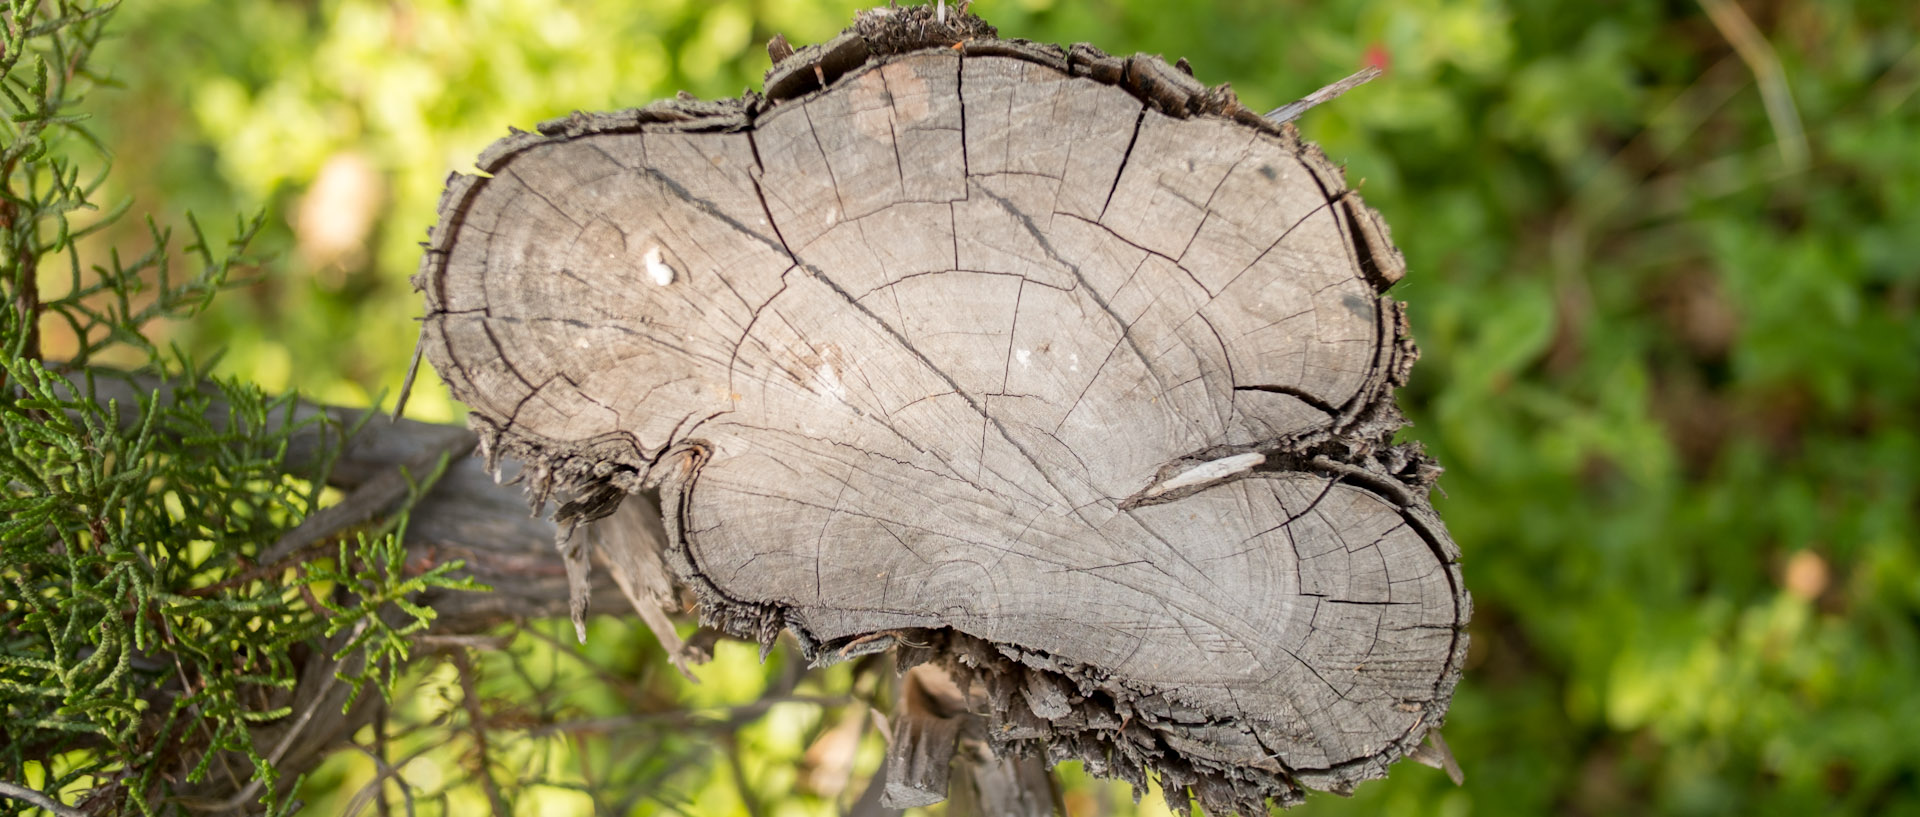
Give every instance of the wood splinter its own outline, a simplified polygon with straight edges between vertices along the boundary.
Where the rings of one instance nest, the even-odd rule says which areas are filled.
[[[1188,469],[1147,489],[1142,495],[1149,498],[1157,497],[1172,491],[1213,483],[1244,473],[1265,462],[1266,458],[1262,453],[1254,452],[1222,458],[1206,462]]]

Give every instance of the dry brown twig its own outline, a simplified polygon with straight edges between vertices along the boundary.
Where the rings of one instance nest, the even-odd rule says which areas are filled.
[[[1803,170],[1809,161],[1810,151],[1799,114],[1778,54],[1744,11],[1732,0],[1700,0],[1700,4],[1714,24],[1747,65],[1759,87],[1765,109],[1776,136],[1783,164],[1788,171]]]

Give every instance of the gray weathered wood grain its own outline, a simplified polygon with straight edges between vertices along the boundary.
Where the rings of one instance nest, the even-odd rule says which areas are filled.
[[[564,119],[503,141],[481,158],[489,177],[452,180],[417,281],[427,297],[426,355],[471,413],[484,445],[530,462],[539,491],[659,490],[674,579],[697,593],[706,622],[763,641],[788,628],[818,662],[900,642],[994,690],[994,741],[1139,780],[1149,768],[1212,808],[1258,811],[1264,799],[1296,803],[1304,786],[1344,792],[1412,751],[1441,720],[1459,674],[1468,606],[1454,546],[1425,500],[1437,469],[1416,446],[1391,444],[1403,422],[1391,397],[1415,358],[1402,307],[1382,294],[1405,270],[1382,225],[1317,149],[1163,62],[997,40],[972,17],[945,25],[910,8],[866,16],[828,48],[803,49],[770,74],[770,96]]]

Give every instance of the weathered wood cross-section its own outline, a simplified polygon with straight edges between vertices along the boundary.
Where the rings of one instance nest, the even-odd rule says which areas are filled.
[[[1390,441],[1404,422],[1392,402],[1415,357],[1401,305],[1381,295],[1404,271],[1385,229],[1317,148],[1159,60],[1001,40],[977,18],[910,9],[866,13],[843,37],[780,62],[762,95],[569,117],[499,142],[479,159],[486,176],[452,180],[418,282],[427,295],[426,352],[492,450],[528,462],[537,491],[560,490],[566,518],[600,518],[630,494],[659,492],[666,542],[651,558],[697,598],[704,621],[767,642],[786,628],[817,661],[898,646],[903,661],[941,664],[980,710],[994,746],[1086,760],[1092,770],[1140,781],[1149,769],[1218,810],[1298,801],[1303,786],[1344,792],[1412,751],[1441,720],[1460,671],[1468,606],[1453,545],[1425,498],[1438,468],[1415,447]],[[562,548],[584,572],[583,536]]]

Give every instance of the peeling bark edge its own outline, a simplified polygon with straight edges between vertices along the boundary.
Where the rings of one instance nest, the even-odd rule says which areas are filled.
[[[902,668],[929,661],[996,690],[989,737],[997,748],[1042,755],[1051,763],[1080,758],[1094,774],[1119,777],[1144,790],[1149,768],[1160,776],[1171,806],[1184,812],[1188,795],[1215,812],[1264,813],[1266,800],[1289,806],[1304,799],[1303,786],[1344,794],[1417,748],[1428,732],[1439,727],[1463,669],[1471,604],[1459,570],[1460,554],[1426,500],[1440,469],[1416,443],[1392,445],[1392,435],[1407,423],[1392,401],[1418,355],[1407,326],[1404,305],[1383,296],[1404,275],[1405,265],[1380,216],[1345,186],[1344,173],[1316,146],[1302,141],[1292,124],[1274,122],[1241,105],[1229,86],[1207,87],[1154,54],[1117,58],[1085,43],[1068,47],[997,38],[994,28],[970,15],[954,13],[940,23],[929,6],[863,11],[852,27],[826,43],[799,49],[767,72],[766,91],[714,102],[682,97],[614,113],[575,112],[494,142],[475,162],[483,173],[494,174],[524,150],[598,134],[641,132],[726,133],[753,130],[759,117],[784,104],[824,94],[848,75],[915,52],[950,50],[966,56],[1015,58],[1122,89],[1163,116],[1226,119],[1276,140],[1300,159],[1340,212],[1337,220],[1365,280],[1377,294],[1378,337],[1375,373],[1326,427],[1257,447],[1202,452],[1180,467],[1251,451],[1268,454],[1268,465],[1255,470],[1317,473],[1376,495],[1393,506],[1440,558],[1459,604],[1449,661],[1433,688],[1433,713],[1379,754],[1320,769],[1262,770],[1213,764],[1183,755],[1149,726],[1178,726],[1144,714],[1123,685],[1100,670],[1011,645],[996,645],[954,630],[920,630],[822,643],[778,605],[732,598],[708,580],[684,542],[690,490],[707,453],[701,440],[671,441],[661,451],[637,451],[627,439],[547,446],[468,415],[489,463],[502,452],[528,462],[529,494],[540,504],[555,490],[575,496],[615,488],[627,493],[659,490],[667,529],[675,540],[665,555],[671,569],[698,597],[701,623],[770,646],[783,628],[793,633],[806,658],[820,664],[900,644]],[[425,292],[431,313],[444,313],[444,278],[450,245],[484,176],[451,174],[414,285]],[[1112,723],[1074,728],[1034,714],[1057,711],[1053,701],[1032,701],[1026,689],[1080,690],[1083,704],[1106,694]],[[1167,502],[1221,484],[1209,483],[1154,499]],[[456,390],[472,388],[457,371],[440,373]],[[1087,721],[1084,707],[1065,716],[1066,721]],[[1178,705],[1175,690],[1153,696]],[[639,459],[637,469],[610,461]],[[576,511],[566,521],[591,521]]]

